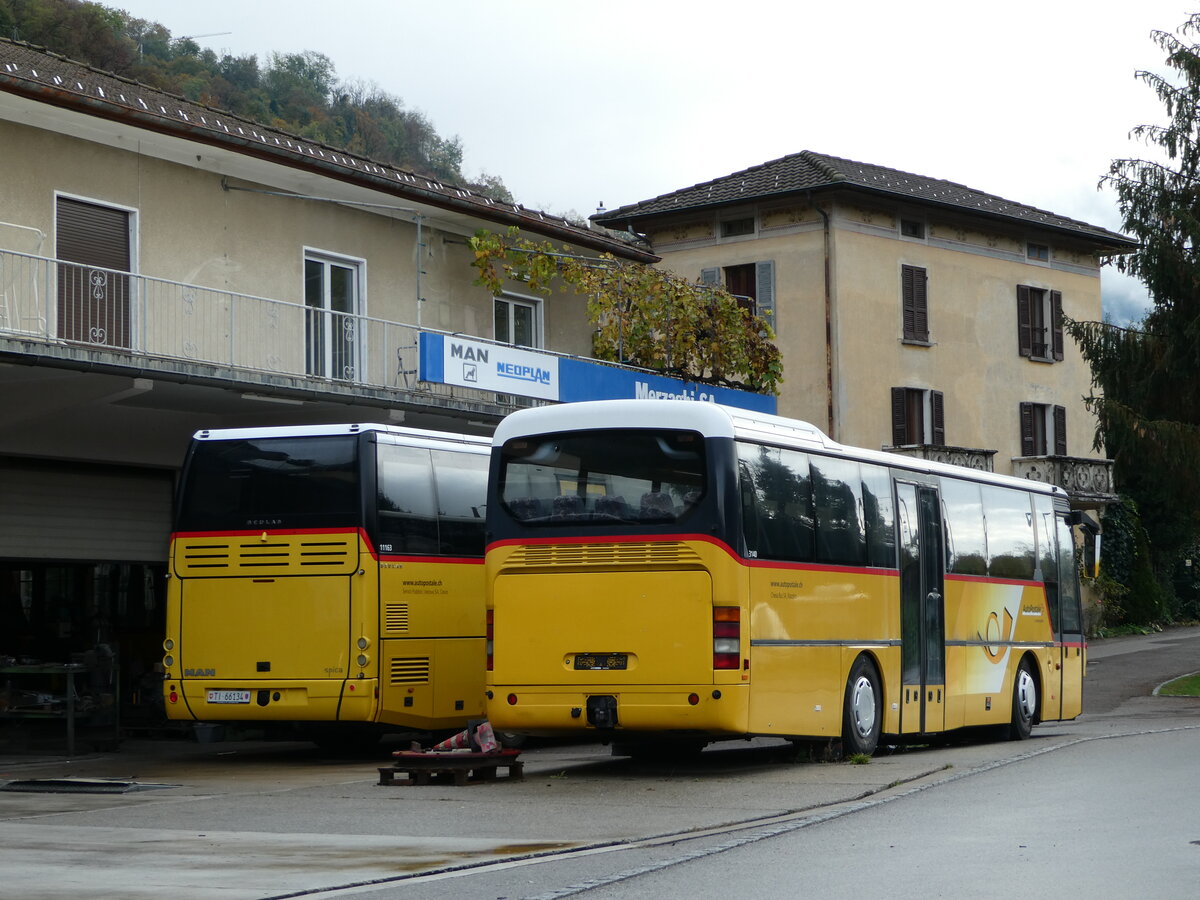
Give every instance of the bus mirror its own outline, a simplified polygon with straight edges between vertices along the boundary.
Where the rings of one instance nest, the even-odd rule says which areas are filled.
[[[1073,527],[1083,525],[1084,518],[1082,510],[1070,510],[1067,514],[1067,523]]]

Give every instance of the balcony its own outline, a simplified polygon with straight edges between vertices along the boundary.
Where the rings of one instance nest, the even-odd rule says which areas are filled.
[[[1113,477],[1113,461],[1105,459],[1047,455],[1012,458],[1012,472],[1014,476],[1056,485],[1068,492],[1073,508],[1100,508],[1116,500]]]
[[[0,355],[71,367],[83,367],[270,393],[294,398],[369,399],[380,405],[404,405],[471,412],[498,417],[541,401],[462,386],[419,381],[418,350],[421,330],[418,326],[306,306],[300,303],[239,293],[76,264],[12,251],[0,251]]]
[[[997,451],[983,449],[936,445],[907,445],[898,447],[883,447],[884,450],[901,455],[989,472],[993,471],[993,457]]]

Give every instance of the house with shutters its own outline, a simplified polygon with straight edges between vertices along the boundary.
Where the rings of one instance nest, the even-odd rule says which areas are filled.
[[[583,297],[534,295],[517,283],[499,297],[476,285],[469,239],[479,229],[518,229],[527,237],[634,261],[654,261],[651,251],[604,232],[288,134],[77,63],[29,45],[0,39],[0,198],[0,590],[0,656],[65,662],[102,644],[118,651],[126,696],[133,696],[162,654],[165,561],[175,479],[192,433],[205,428],[368,422],[486,435],[506,413],[539,400],[487,381],[481,367],[435,378],[422,369],[437,348],[469,339],[474,355],[531,354],[545,373],[590,356],[592,331]]]
[[[1101,260],[1133,248],[1133,240],[1105,229],[940,179],[805,151],[593,216],[595,222],[642,237],[666,267],[683,276],[723,286],[773,322],[785,365],[778,412],[814,423],[842,443],[886,449],[1061,484],[1080,508],[1103,504],[1112,494],[1111,463],[1091,453],[1096,422],[1082,402],[1091,389],[1090,369],[1063,331],[1064,316],[1090,321],[1101,318]]]

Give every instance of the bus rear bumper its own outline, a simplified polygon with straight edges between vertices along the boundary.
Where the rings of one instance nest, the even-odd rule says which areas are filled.
[[[487,705],[488,720],[496,730],[539,735],[568,735],[573,733],[676,732],[696,735],[731,736],[747,734],[749,690],[743,685],[720,686],[708,685],[657,686],[642,688],[595,686],[583,691],[566,691],[559,687],[528,685],[490,687]]]
[[[374,722],[377,703],[377,684],[374,678],[352,681],[330,680],[243,681],[179,680],[176,702],[170,700],[172,684],[167,687],[165,703],[169,719],[232,722]]]

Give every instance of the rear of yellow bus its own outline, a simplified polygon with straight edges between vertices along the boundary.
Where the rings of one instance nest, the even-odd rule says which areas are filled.
[[[502,423],[494,439],[488,510],[488,717],[496,729],[535,735],[587,734],[631,746],[650,740],[702,741],[746,733],[748,704],[748,613],[745,572],[726,537],[734,532],[737,496],[731,425],[726,413],[703,403],[671,404],[690,408],[671,422],[662,405],[632,402],[604,405],[604,420],[596,419],[594,404],[570,404],[515,413]]]
[[[170,551],[164,693],[169,718],[210,722],[300,723],[374,722],[378,679],[371,660],[377,639],[377,570],[362,524],[364,502],[359,463],[360,437],[345,430],[293,435],[277,429],[198,432],[185,464]]]

